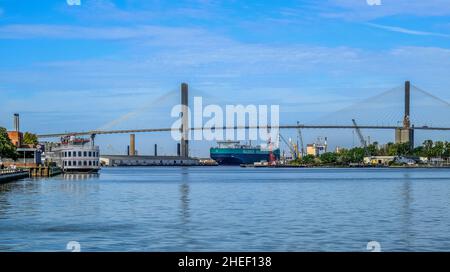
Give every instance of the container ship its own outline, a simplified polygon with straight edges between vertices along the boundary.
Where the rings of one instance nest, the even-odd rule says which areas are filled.
[[[272,151],[269,149],[264,149],[260,146],[243,145],[236,141],[226,141],[224,142],[218,142],[218,147],[210,148],[210,155],[211,159],[215,160],[219,165],[235,165],[252,164],[260,162],[269,162],[271,159],[271,153],[274,160],[280,160],[280,149],[273,149]]]

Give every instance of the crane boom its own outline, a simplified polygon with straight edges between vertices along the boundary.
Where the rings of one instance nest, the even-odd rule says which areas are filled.
[[[366,155],[370,155],[369,154],[367,146],[367,143],[363,136],[363,135],[355,120],[356,119],[352,119],[352,121],[355,127],[355,129],[360,140],[361,144],[362,147],[364,148]]]
[[[303,139],[302,132],[300,128],[300,122],[297,121],[298,131],[298,137],[300,142],[301,150],[301,156],[303,156],[305,154],[304,145]]]
[[[280,138],[289,148],[294,157],[297,158],[297,155],[295,150],[289,142],[280,134],[279,133]]]

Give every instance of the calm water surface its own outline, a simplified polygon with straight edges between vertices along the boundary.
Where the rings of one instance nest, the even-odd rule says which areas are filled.
[[[103,169],[99,176],[62,176],[49,179],[24,180],[0,186],[0,251],[65,251],[68,241],[80,242],[82,251],[366,251],[367,242],[374,240],[380,243],[383,251],[450,251],[450,170],[442,169],[247,169],[236,167],[205,167],[201,168],[119,168]]]

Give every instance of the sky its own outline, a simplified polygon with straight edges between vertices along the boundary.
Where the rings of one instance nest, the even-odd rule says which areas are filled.
[[[446,101],[450,100],[450,0],[413,1],[409,0],[326,0],[248,1],[184,0],[178,1],[140,0],[83,0],[77,5],[77,0],[0,0],[0,126],[12,129],[12,115],[16,112],[21,114],[22,130],[41,133],[89,130],[101,128],[118,119],[124,122],[113,122],[112,129],[169,127],[175,120],[170,117],[171,108],[179,101],[178,90],[182,82],[189,83],[191,96],[203,96],[208,103],[223,104],[280,104],[282,124],[306,123],[403,84],[406,80]],[[176,145],[169,135],[143,134],[137,136],[137,147],[141,154],[153,154],[153,145],[158,143],[160,154],[174,154]],[[354,135],[350,132],[307,131],[305,135],[306,141],[311,142],[318,136],[327,136],[333,146],[355,145]],[[128,142],[128,135],[99,136],[98,142],[104,153],[124,153]],[[210,143],[192,143],[191,151],[197,156],[206,156]],[[393,135],[371,135],[381,141],[392,141]],[[286,132],[288,137],[295,137],[295,132]]]

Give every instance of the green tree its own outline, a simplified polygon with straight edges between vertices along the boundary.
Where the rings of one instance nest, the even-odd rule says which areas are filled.
[[[38,143],[38,139],[37,135],[32,133],[26,132],[24,135],[23,139],[23,143],[27,145],[37,145]]]
[[[333,164],[337,162],[337,155],[336,153],[329,152],[322,154],[320,157],[321,162],[325,164]]]
[[[433,145],[434,145],[432,140],[426,140],[425,142],[424,140],[423,147],[424,154],[428,159],[431,158],[433,155]]]
[[[416,147],[413,151],[413,155],[421,157],[427,157],[425,153],[424,148],[423,146],[420,146]]]
[[[341,164],[359,163],[363,162],[365,156],[365,152],[364,148],[358,147],[347,150],[342,150],[341,154],[340,152],[336,161]]]
[[[373,156],[377,156],[379,153],[378,142],[374,142],[373,144],[369,145],[368,145],[367,149],[370,155]]]
[[[350,162],[356,163],[360,163],[364,161],[365,153],[365,152],[364,148],[354,148],[352,149],[351,150],[351,157],[352,161]]]
[[[315,160],[315,156],[311,155],[307,155],[301,158],[301,164],[308,164],[306,165],[314,164]]]
[[[9,137],[5,128],[0,127],[0,157],[7,158],[17,159],[18,155],[16,151],[16,147],[14,146]]]
[[[401,143],[397,144],[397,155],[400,156],[406,156],[411,154],[411,150],[410,143],[408,142],[406,143]]]
[[[445,142],[444,145],[444,150],[443,157],[447,159],[448,158],[450,157],[450,144],[449,142]]]

